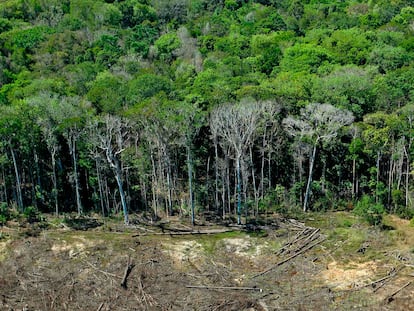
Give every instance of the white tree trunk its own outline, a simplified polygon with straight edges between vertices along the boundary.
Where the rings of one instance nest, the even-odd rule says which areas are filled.
[[[312,155],[311,155],[309,168],[309,172],[307,184],[305,194],[303,207],[303,211],[306,212],[308,207],[308,205],[311,189],[312,179],[313,173],[313,169],[316,156],[317,145],[315,144],[313,147]]]

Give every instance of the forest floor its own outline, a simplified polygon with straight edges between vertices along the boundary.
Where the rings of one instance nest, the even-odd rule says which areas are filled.
[[[0,310],[91,310],[96,311],[121,310],[299,310],[409,310],[414,304],[414,228],[406,221],[393,216],[386,216],[384,228],[369,227],[347,211],[334,213],[308,214],[300,221],[273,216],[266,219],[266,225],[245,228],[234,226],[219,226],[204,222],[193,228],[187,223],[175,218],[151,225],[137,219],[128,228],[113,220],[82,219],[68,224],[49,216],[48,225],[8,223],[0,229]]]

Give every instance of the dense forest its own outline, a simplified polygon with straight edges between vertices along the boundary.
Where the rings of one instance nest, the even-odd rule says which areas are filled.
[[[414,187],[413,170],[414,144],[414,0],[337,1],[329,0],[172,0],[0,0],[0,222],[6,220],[9,210],[83,214],[122,215],[128,224],[128,213],[142,212],[154,218],[180,215],[194,220],[207,213],[239,222],[269,210],[285,213],[296,210],[354,209],[371,217],[382,212],[395,213],[407,218],[414,217]]]

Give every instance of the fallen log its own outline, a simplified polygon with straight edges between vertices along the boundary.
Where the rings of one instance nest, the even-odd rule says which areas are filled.
[[[288,257],[281,261],[280,261],[271,267],[260,273],[253,276],[252,278],[256,278],[265,274],[275,269],[281,265],[296,257],[310,249],[317,245],[321,243],[326,239],[324,238],[322,238],[322,239],[313,243],[302,249],[296,253]]]
[[[381,288],[394,277],[405,267],[403,266],[399,268],[398,269],[394,268],[385,276],[379,279],[373,281],[367,284],[362,286],[363,287],[372,287],[374,293],[380,289]]]
[[[277,253],[279,255],[280,255],[284,252],[291,246],[298,241],[303,238],[303,234],[305,234],[309,229],[310,228],[306,228],[296,234],[291,241],[286,242],[282,247]]]
[[[191,285],[187,285],[186,288],[198,289],[215,290],[239,290],[252,291],[256,291],[263,292],[263,289],[255,287],[235,287],[217,286],[201,286]]]
[[[277,252],[278,255],[282,255],[284,253],[291,253],[295,252],[295,253],[299,251],[309,243],[313,241],[319,237],[320,236],[316,235],[320,230],[319,228],[316,229],[311,227],[307,227],[295,235],[293,239],[284,244],[281,249]],[[290,248],[294,246],[296,246],[292,249]]]
[[[152,235],[168,235],[172,236],[177,235],[200,235],[207,234],[205,235],[212,234],[216,234],[229,232],[240,231],[242,230],[228,229],[211,229],[209,230],[200,230],[186,231],[172,230],[168,232],[158,232],[150,233],[136,234],[131,237],[134,237]]]
[[[385,302],[388,303],[392,302],[394,300],[394,296],[404,289],[405,288],[409,286],[412,282],[413,281],[410,281],[408,282],[404,285],[385,298]]]
[[[101,311],[104,305],[104,301],[103,303],[101,303],[97,310],[97,311]]]

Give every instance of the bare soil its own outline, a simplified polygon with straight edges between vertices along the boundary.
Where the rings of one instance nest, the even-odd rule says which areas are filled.
[[[392,229],[382,230],[371,228],[357,222],[343,226],[334,221],[337,215],[330,215],[334,220],[328,223],[317,216],[305,221],[307,227],[320,229],[320,243],[298,255],[283,263],[278,264],[295,254],[294,244],[286,246],[288,241],[292,242],[300,231],[303,224],[277,218],[271,220],[272,225],[262,227],[260,231],[240,231],[209,234],[179,235],[178,231],[170,231],[141,223],[127,227],[114,223],[104,223],[88,230],[75,230],[64,225],[50,226],[46,229],[39,229],[36,225],[10,223],[1,228],[0,253],[0,310],[187,310],[259,310],[409,310],[414,304],[414,228],[410,227],[408,222],[392,217],[387,220]],[[166,226],[186,230],[190,227],[177,219],[170,219]],[[129,262],[132,269],[126,280],[126,288],[120,286]],[[200,231],[212,228],[218,229],[226,227],[204,225],[193,228]],[[367,245],[363,252],[359,251],[361,244]],[[374,282],[384,278],[384,282]],[[281,252],[283,246],[287,251]]]

